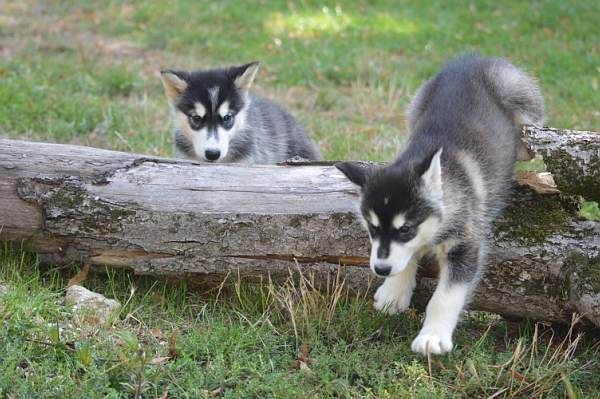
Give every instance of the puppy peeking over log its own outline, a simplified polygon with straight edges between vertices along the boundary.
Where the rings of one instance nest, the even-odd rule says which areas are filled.
[[[311,160],[320,160],[320,155],[314,144],[302,127],[292,116],[281,107],[273,102],[254,95],[249,91],[259,67],[258,61],[248,64],[221,69],[191,71],[162,70],[161,77],[166,95],[172,108],[174,131],[175,154],[176,158],[184,158],[211,162],[234,163],[273,164],[295,157]]]

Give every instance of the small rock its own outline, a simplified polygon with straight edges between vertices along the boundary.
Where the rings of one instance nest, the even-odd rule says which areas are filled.
[[[0,296],[5,295],[7,292],[8,294],[8,287],[5,285],[1,283],[0,284]]]
[[[100,294],[91,291],[79,285],[73,285],[68,287],[66,293],[66,303],[72,305],[76,311],[81,311],[87,314],[91,314],[97,318],[97,322],[102,324],[109,320],[111,316],[121,308],[121,304],[117,301],[113,299],[109,299]]]

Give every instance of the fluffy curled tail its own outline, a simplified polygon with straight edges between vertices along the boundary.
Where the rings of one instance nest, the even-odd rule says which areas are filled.
[[[449,112],[469,112],[473,118],[484,117],[494,112],[499,112],[508,117],[515,127],[514,131],[520,135],[522,125],[542,126],[544,117],[544,100],[540,89],[535,79],[504,59],[479,57],[475,55],[463,55],[448,63],[439,74],[422,85],[413,98],[407,109],[407,117],[410,131],[414,131],[423,120],[427,120],[426,114],[435,112],[437,116],[445,115]],[[517,142],[517,155],[519,160],[526,160],[531,158],[524,144]],[[450,104],[445,98],[455,99],[458,104]]]
[[[512,115],[514,121],[518,126],[527,124],[541,127],[543,125],[544,113],[544,99],[536,80],[507,61],[502,59],[491,59],[486,69],[486,78],[500,104]]]
[[[536,80],[507,61],[502,59],[491,59],[485,69],[485,76],[488,84],[497,100],[500,104],[512,117],[513,121],[518,128],[524,125],[531,125],[539,127],[543,127],[544,115],[544,99],[538,84]],[[533,155],[520,139],[517,145],[517,159],[521,161],[526,161],[532,159]]]

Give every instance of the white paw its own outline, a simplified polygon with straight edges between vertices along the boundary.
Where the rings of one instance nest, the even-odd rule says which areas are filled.
[[[443,354],[452,350],[453,346],[451,335],[445,334],[440,334],[433,332],[422,332],[413,340],[411,347],[412,351],[426,356],[428,353],[435,354]]]
[[[400,313],[406,310],[409,306],[412,293],[410,290],[403,290],[399,287],[394,285],[384,283],[377,290],[374,296],[374,305],[375,309],[391,315]]]

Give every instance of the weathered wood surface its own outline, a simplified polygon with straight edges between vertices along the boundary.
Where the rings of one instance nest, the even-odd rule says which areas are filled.
[[[562,130],[550,128],[539,129],[531,127],[527,127],[524,132],[524,138],[529,147],[535,152],[541,154],[548,169],[554,176],[556,182],[564,193],[582,195],[589,200],[600,201],[600,133],[577,131]]]
[[[233,270],[243,276],[288,275],[289,267],[298,262],[302,269],[316,273],[319,279],[333,278],[342,263],[345,279],[351,287],[365,287],[372,278],[366,265],[369,248],[367,235],[355,215],[357,191],[334,167],[324,165],[310,166],[257,166],[199,164],[187,161],[152,158],[131,154],[75,146],[0,140],[0,239],[16,242],[23,240],[46,261],[55,263],[88,262],[94,265],[110,265],[130,268],[138,273],[220,279]],[[584,313],[589,320],[600,327],[600,223],[580,220],[576,215],[576,206],[569,198],[556,195],[540,195],[522,186],[517,192],[503,219],[498,221],[494,234],[489,269],[474,298],[472,307],[507,315],[567,323],[574,311]],[[434,272],[430,265],[425,267],[414,302],[422,304],[433,283]]]

